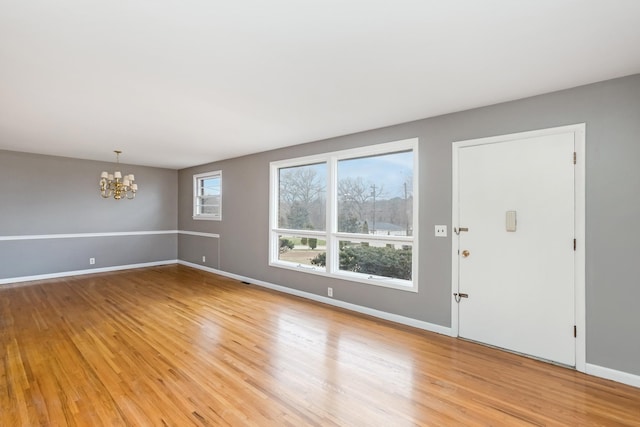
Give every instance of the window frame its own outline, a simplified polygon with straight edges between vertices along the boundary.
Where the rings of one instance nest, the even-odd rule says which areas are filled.
[[[195,174],[193,176],[193,214],[192,218],[195,220],[209,220],[222,221],[222,170],[217,171],[206,172]],[[212,178],[217,178],[220,183],[220,192],[218,214],[203,214],[198,212],[199,203],[198,202],[200,196],[199,191],[203,182],[207,179],[211,179]]]
[[[419,198],[418,188],[419,176],[419,138],[407,139],[350,149],[270,162],[269,253],[269,266],[281,268],[349,281],[413,292],[418,292],[419,262],[418,250]],[[412,236],[393,236],[356,233],[338,232],[337,228],[338,174],[338,161],[397,153],[404,151],[413,151],[412,214]],[[326,230],[300,230],[280,228],[278,223],[280,190],[279,173],[280,169],[308,165],[319,163],[327,163],[326,194]],[[412,280],[407,280],[384,277],[375,277],[371,275],[341,270],[339,268],[339,242],[342,238],[360,241],[397,243],[412,246]],[[279,235],[289,235],[299,237],[314,237],[326,240],[326,267],[299,264],[279,259]]]

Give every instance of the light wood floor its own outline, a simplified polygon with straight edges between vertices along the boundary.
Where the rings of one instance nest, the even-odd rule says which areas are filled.
[[[307,425],[390,426],[436,425],[640,425],[640,390],[468,342],[388,323],[180,266],[167,266],[140,270],[65,278],[0,289],[0,426],[72,425],[87,426],[113,425],[152,426],[228,425],[232,426]]]

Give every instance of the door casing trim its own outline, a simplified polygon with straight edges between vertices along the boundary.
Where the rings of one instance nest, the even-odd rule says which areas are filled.
[[[585,185],[586,167],[586,123],[571,125],[509,134],[461,141],[453,141],[452,146],[452,230],[465,225],[459,223],[459,170],[458,166],[460,149],[467,147],[482,145],[570,132],[574,134],[575,148],[577,160],[574,170],[575,206],[574,221],[577,244],[575,254],[574,272],[575,284],[575,322],[577,329],[577,334],[575,342],[576,371],[586,372],[586,249],[586,229],[585,225],[586,209],[586,189]],[[459,337],[459,305],[452,294],[459,291],[459,237],[452,231],[451,299],[451,336]]]

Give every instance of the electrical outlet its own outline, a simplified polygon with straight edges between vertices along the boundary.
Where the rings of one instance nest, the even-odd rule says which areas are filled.
[[[95,258],[89,258],[89,263],[90,265],[94,265],[95,263]]]
[[[329,297],[333,297],[333,289],[330,287],[328,287],[328,295]]]
[[[205,261],[206,263],[206,258],[203,254],[202,259],[203,264]]]
[[[435,236],[438,237],[447,237],[447,226],[445,225],[435,225]]]

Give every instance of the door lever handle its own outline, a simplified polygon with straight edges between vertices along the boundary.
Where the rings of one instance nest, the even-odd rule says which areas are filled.
[[[453,294],[456,302],[459,303],[462,298],[467,298],[469,297],[467,293],[455,293]]]

